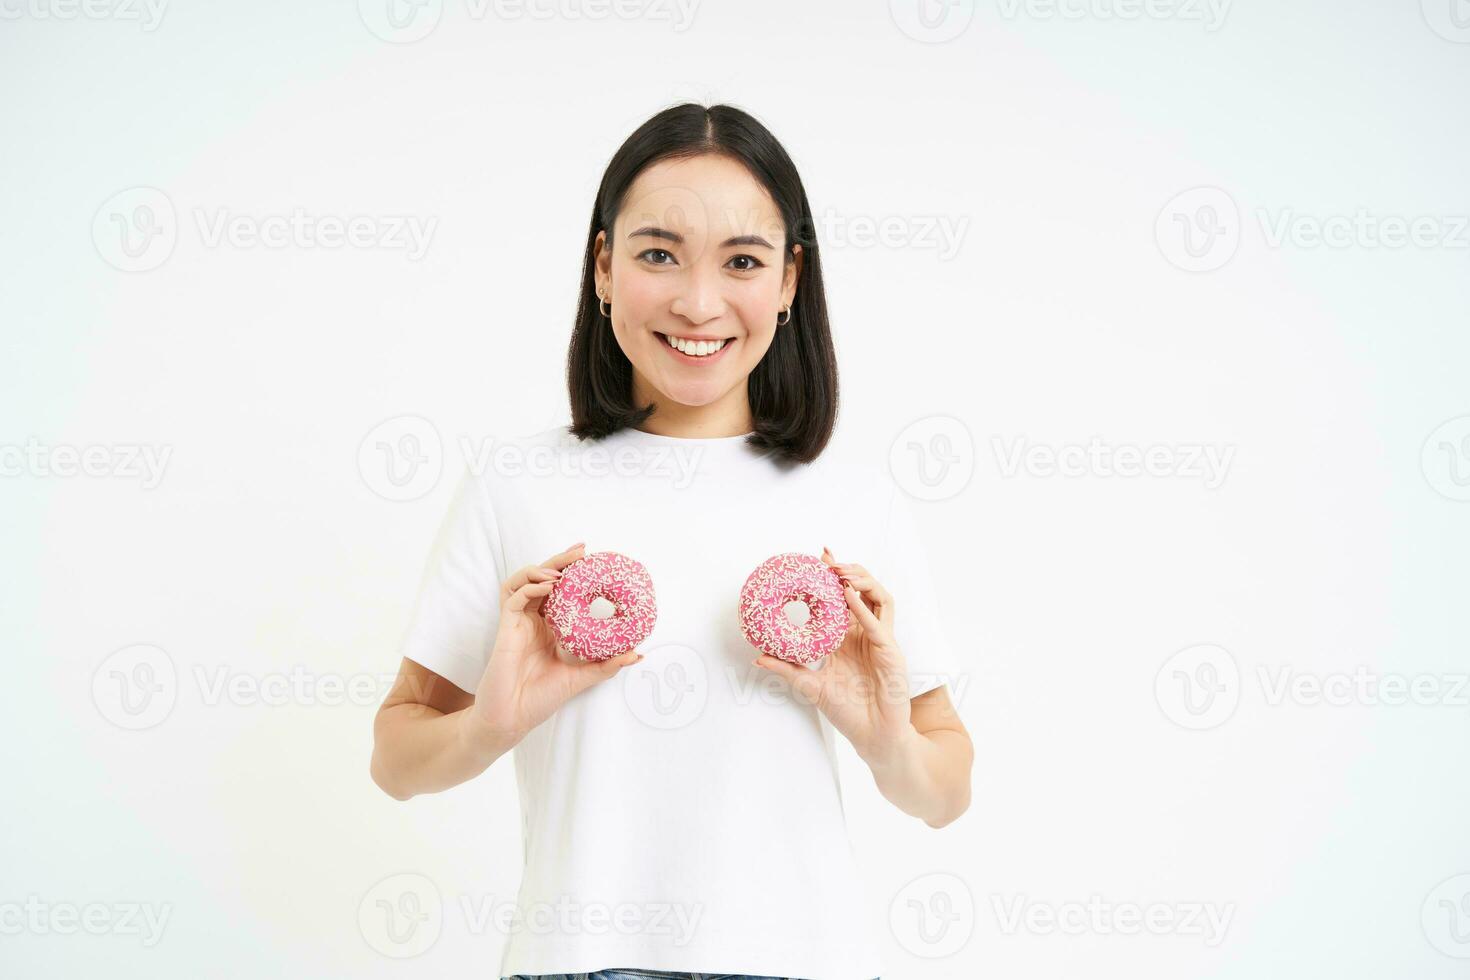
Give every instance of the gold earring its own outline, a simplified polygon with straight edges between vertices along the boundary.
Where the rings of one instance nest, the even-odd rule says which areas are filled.
[[[604,302],[603,292],[599,291],[597,295],[599,300],[599,313],[605,318],[610,319],[610,306],[609,304],[607,310],[603,310]]]
[[[786,319],[781,319],[779,313],[776,322],[777,326],[785,325],[790,322],[791,316],[791,308],[789,305],[785,307],[780,311],[786,315]]]

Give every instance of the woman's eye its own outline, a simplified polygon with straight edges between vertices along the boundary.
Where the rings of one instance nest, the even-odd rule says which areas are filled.
[[[654,256],[667,257],[671,262],[673,258],[672,254],[665,250],[654,248],[648,249],[639,254],[640,259],[654,265],[658,265],[671,264],[669,262],[653,259]]]
[[[764,266],[764,264],[754,257],[749,255],[736,255],[729,261],[734,262],[746,262],[750,264],[742,267],[737,267],[735,271],[753,271]]]

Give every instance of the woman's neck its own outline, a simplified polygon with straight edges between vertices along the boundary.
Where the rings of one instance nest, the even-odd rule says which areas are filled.
[[[635,376],[634,387],[635,403],[640,405],[655,404],[655,412],[638,428],[648,433],[679,438],[717,438],[749,434],[754,430],[753,416],[750,410],[746,385],[741,383],[715,402],[698,406],[683,405],[668,398]]]

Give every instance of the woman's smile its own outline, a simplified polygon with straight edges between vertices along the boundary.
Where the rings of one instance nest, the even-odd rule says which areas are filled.
[[[662,346],[672,356],[681,361],[689,363],[711,363],[722,358],[725,352],[733,345],[735,338],[705,338],[674,336],[654,331]]]

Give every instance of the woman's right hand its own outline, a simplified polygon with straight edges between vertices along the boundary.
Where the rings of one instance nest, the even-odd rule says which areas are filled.
[[[621,668],[644,659],[635,649],[601,662],[585,662],[561,648],[541,612],[543,602],[567,565],[584,557],[585,545],[579,543],[540,564],[521,568],[502,584],[499,627],[487,665],[475,693],[474,703],[463,715],[467,738],[475,745],[494,745],[504,749],[516,743],[572,697],[619,672]]]

